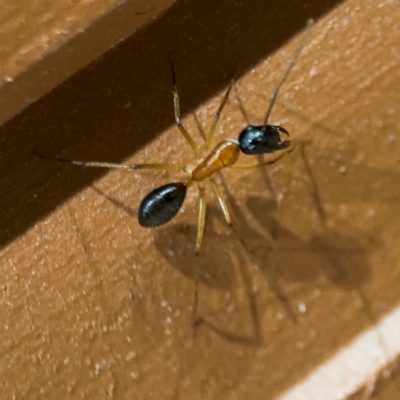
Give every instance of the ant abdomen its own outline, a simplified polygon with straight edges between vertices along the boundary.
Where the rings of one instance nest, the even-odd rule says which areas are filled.
[[[281,150],[286,149],[290,146],[290,140],[282,140],[282,133],[288,136],[290,135],[287,130],[277,125],[262,125],[258,126],[248,125],[239,135],[238,141],[241,150],[244,154],[251,155],[257,155],[271,153]]]
[[[187,191],[187,186],[183,183],[179,182],[177,183],[170,183],[155,189],[145,196],[140,205],[138,211],[138,221],[141,226],[146,227],[155,227],[160,226],[168,222],[177,214],[185,199]]]

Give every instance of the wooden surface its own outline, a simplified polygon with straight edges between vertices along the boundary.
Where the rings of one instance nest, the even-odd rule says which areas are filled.
[[[8,121],[15,111],[6,114],[0,132],[0,152],[2,197],[0,210],[1,274],[0,386],[3,398],[44,399],[274,399],[289,393],[292,399],[310,398],[301,387],[342,351],[352,349],[367,332],[376,332],[376,345],[355,356],[345,376],[350,384],[366,365],[365,357],[378,357],[383,367],[366,376],[362,384],[334,385],[335,379],[342,371],[333,369],[314,389],[331,388],[322,398],[364,398],[374,387],[376,399],[399,399],[397,355],[377,326],[399,306],[399,278],[400,122],[397,110],[400,98],[400,11],[396,2],[355,1],[337,2],[291,2],[287,6],[263,1],[179,1],[156,19],[61,84],[66,77],[105,50],[87,51],[84,64],[67,67],[69,73],[31,95],[27,88],[38,87],[44,72],[40,65],[59,51],[62,60],[75,36],[70,34],[58,51],[55,46],[13,71],[5,61],[3,76],[14,77],[2,87],[3,102],[7,102],[6,90],[20,90],[28,104],[54,87],[52,91]],[[169,225],[153,231],[139,227],[135,215],[141,198],[156,186],[183,178],[181,174],[88,170],[43,159],[34,155],[115,162],[193,161],[192,153],[173,124],[170,60],[174,60],[185,125],[200,142],[199,124],[207,130],[224,90],[234,76],[239,80],[219,124],[217,138],[235,137],[246,124],[243,109],[252,123],[262,123],[272,91],[288,66],[300,38],[296,37],[309,17],[317,19],[306,46],[277,103],[271,119],[288,129],[293,139],[308,139],[312,142],[271,168],[246,172],[226,171],[222,181],[228,193],[235,226],[245,243],[244,247],[225,225],[212,191],[207,192],[210,205],[206,236],[200,257],[194,255],[198,193],[191,189],[182,211]],[[199,315],[203,323],[193,330],[194,273],[200,270]],[[100,34],[94,18],[89,28]],[[111,12],[118,3],[103,3]],[[27,86],[15,85],[23,75]],[[121,22],[131,15],[121,13]]]

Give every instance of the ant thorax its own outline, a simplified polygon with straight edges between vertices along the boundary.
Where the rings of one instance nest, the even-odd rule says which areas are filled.
[[[233,165],[237,162],[240,154],[240,149],[238,141],[233,139],[226,139],[217,144],[211,152],[207,155],[203,161],[198,164],[196,168],[192,172],[192,179],[199,182],[211,177],[215,173],[223,169]]]

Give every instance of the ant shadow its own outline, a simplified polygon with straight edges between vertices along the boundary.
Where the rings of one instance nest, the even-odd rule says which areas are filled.
[[[199,315],[195,315],[194,328],[195,332],[202,326],[206,326],[230,342],[256,346],[261,343],[261,332],[258,306],[254,292],[252,279],[246,267],[246,261],[242,252],[236,251],[237,243],[232,244],[232,233],[225,234],[217,233],[213,222],[225,223],[217,209],[209,206],[209,217],[207,221],[206,238],[203,242],[200,256],[196,256],[194,252],[194,240],[197,230],[197,225],[176,224],[168,227],[159,232],[154,242],[158,250],[168,263],[181,272],[188,278],[195,282],[198,276],[198,282],[216,290],[228,290],[234,285],[236,272],[243,283],[252,325],[252,334],[244,335],[222,329],[215,323]]]
[[[266,235],[271,236],[276,244],[274,251],[277,255],[275,262],[275,272],[277,277],[285,280],[306,281],[312,280],[317,281],[321,273],[333,284],[347,290],[357,289],[368,281],[370,273],[370,268],[367,257],[368,252],[362,242],[368,242],[369,250],[375,243],[368,237],[361,238],[360,232],[352,236],[328,227],[326,214],[313,173],[310,167],[305,151],[306,144],[300,144],[298,149],[306,171],[309,185],[308,191],[314,205],[322,231],[307,240],[295,235],[281,224],[273,215],[273,211],[277,208],[277,201],[251,197],[247,201],[247,208]],[[263,259],[268,255],[263,245],[257,240],[252,246],[252,253],[259,254],[258,258]],[[266,186],[272,188],[271,183],[265,169],[261,170]],[[230,196],[230,204],[235,205],[235,212],[242,218],[241,212],[235,204],[234,196]],[[246,232],[246,237],[250,237],[252,232]]]
[[[266,235],[271,235],[276,244],[275,248],[269,251],[259,242],[246,233],[246,237],[250,237],[253,243],[248,246],[254,258],[264,260],[270,257],[276,279],[287,281],[301,281],[316,282],[320,280],[321,273],[337,286],[351,290],[365,283],[369,276],[369,269],[366,256],[367,252],[358,239],[348,236],[337,231],[333,231],[313,236],[310,240],[305,240],[294,234],[275,219],[271,213],[265,216],[259,222]],[[265,199],[252,197],[247,200],[248,210],[256,216],[260,215],[256,210],[265,210]],[[276,208],[276,204],[270,200],[266,200],[272,210]],[[268,267],[263,264],[259,264],[264,273],[268,274]],[[258,239],[265,238],[266,237],[258,234]]]
[[[367,255],[375,248],[382,245],[378,240],[367,235],[363,235],[357,232],[357,238],[343,233],[328,227],[327,216],[320,194],[313,171],[312,170],[306,152],[306,146],[300,146],[299,151],[309,183],[309,192],[321,226],[323,231],[321,235],[316,235],[310,240],[310,244],[315,253],[324,255],[324,259],[320,266],[330,281],[337,286],[347,290],[355,290],[360,293],[365,283],[369,280],[371,267],[369,266]],[[361,242],[365,243],[364,247]]]

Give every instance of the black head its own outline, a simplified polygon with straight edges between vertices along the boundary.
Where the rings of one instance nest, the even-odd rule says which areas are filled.
[[[288,148],[290,145],[290,140],[282,140],[281,134],[284,134],[289,137],[288,131],[282,127],[275,125],[267,125],[255,126],[249,125],[241,132],[238,139],[240,148],[244,154],[253,155],[257,155],[271,153]]]

